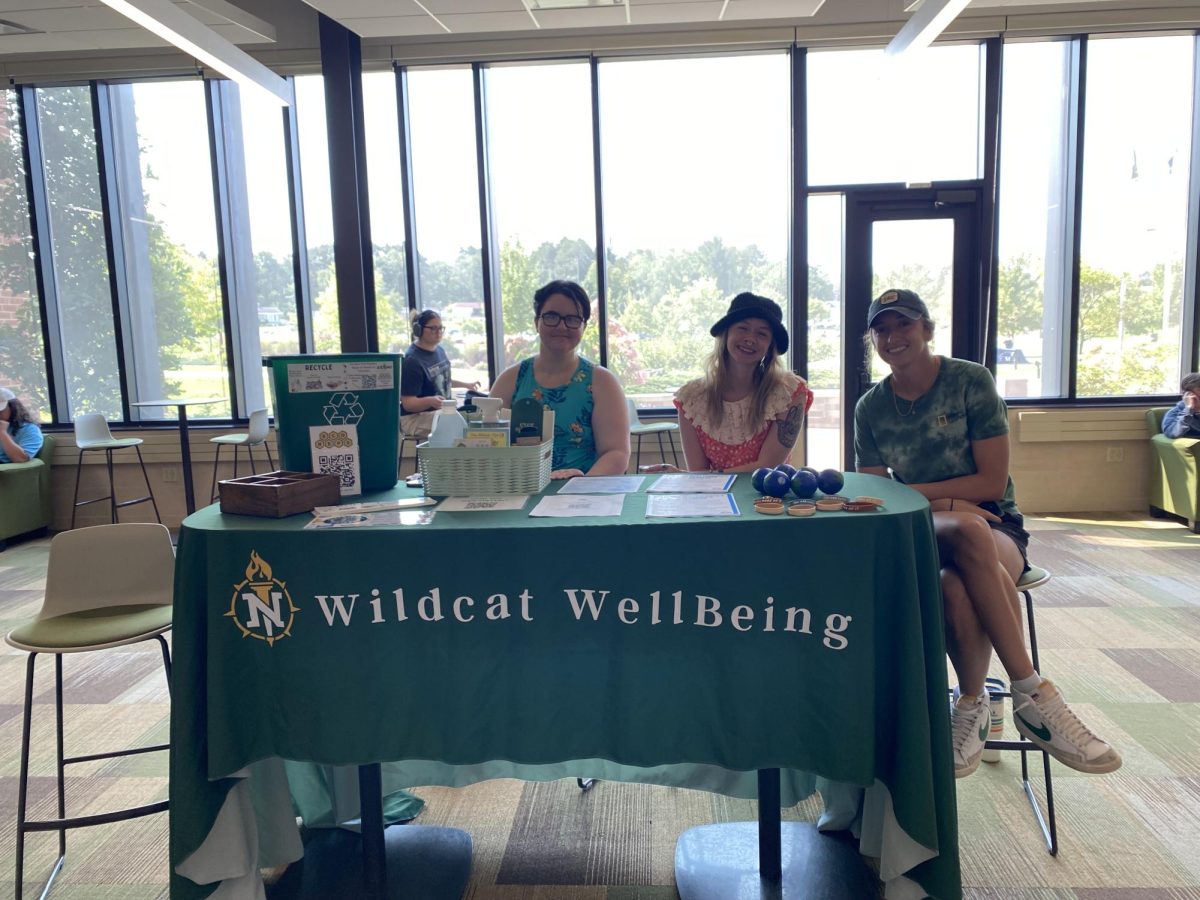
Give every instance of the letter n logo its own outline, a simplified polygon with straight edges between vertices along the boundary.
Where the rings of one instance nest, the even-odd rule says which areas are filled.
[[[265,641],[270,647],[279,639],[290,636],[295,614],[299,610],[293,604],[284,582],[274,578],[271,566],[252,549],[249,564],[245,570],[245,580],[235,585],[228,610],[223,616],[231,618],[243,636]]]

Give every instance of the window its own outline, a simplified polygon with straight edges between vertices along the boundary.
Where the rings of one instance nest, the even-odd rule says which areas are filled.
[[[231,223],[226,244],[232,247],[230,279],[238,308],[235,346],[239,348],[245,397],[242,415],[267,405],[270,394],[270,371],[261,365],[262,356],[297,354],[300,348],[283,115],[278,104],[258,91],[240,91],[235,82],[217,82],[223,108],[224,140]]]
[[[107,90],[112,124],[112,149],[117,190],[117,211],[129,327],[123,334],[125,350],[132,365],[131,380],[138,399],[228,397],[229,385],[218,260],[204,86],[200,80],[111,85]],[[200,416],[229,418],[229,401],[199,408]],[[139,418],[175,417],[174,408],[140,409]]]
[[[1175,393],[1180,373],[1183,267],[1186,250],[1192,128],[1192,79],[1195,38],[1185,36],[1089,41],[1088,51],[1082,203],[1077,395],[1083,397]]]
[[[598,359],[598,320],[594,301],[597,295],[590,69],[587,63],[575,62],[546,65],[492,67],[485,72],[493,221],[499,250],[500,316],[499,335],[504,351],[504,367],[530,355],[536,344],[532,296],[539,287],[555,278],[577,281],[593,299],[592,321],[588,326],[580,352]],[[621,327],[611,322],[608,336],[610,359],[635,353]],[[486,347],[480,342],[470,347],[468,362],[486,378]],[[481,337],[483,321],[480,317],[476,326]]]
[[[881,50],[808,52],[808,182],[814,186],[889,182],[912,183],[939,180],[974,179],[980,176],[979,136],[982,45],[934,47],[920,53],[889,57]]]
[[[114,326],[90,89],[84,85],[36,90],[37,122],[41,141],[50,233],[42,239],[42,252],[50,254],[61,329],[61,354],[67,407],[72,418],[82,413],[96,412],[119,421],[123,415]]]
[[[296,106],[295,111],[299,143],[309,286],[312,306],[314,353],[338,353],[341,348],[335,265],[334,261],[332,207],[325,108],[324,85],[322,76],[302,76],[295,79]]]
[[[600,64],[600,118],[608,267],[610,339],[627,334],[629,352],[610,351],[608,363],[639,406],[665,407],[678,386],[700,375],[704,360],[714,347],[708,328],[726,312],[730,298],[744,290],[777,299],[788,317],[787,283],[790,126],[788,57],[783,53],[666,60],[611,61]]]
[[[0,95],[0,372],[4,373],[4,386],[11,388],[24,402],[34,418],[44,422],[51,419],[42,337],[42,320],[39,306],[30,232],[30,222],[17,91],[5,90]]]
[[[486,361],[479,367],[478,356],[467,349],[478,344],[477,331],[483,311],[483,299],[478,177],[476,149],[473,76],[469,68],[411,70],[407,73],[412,155],[412,169],[420,292],[418,307],[438,310],[445,328],[442,344],[453,365],[454,380],[487,382]]]
[[[411,340],[407,291],[406,261],[407,253],[404,224],[395,74],[390,72],[364,73],[362,80],[369,192],[370,225],[373,250],[373,263],[379,348],[385,352],[404,352]]]
[[[1069,128],[1070,42],[1061,41],[1017,44],[1005,46],[1002,94],[999,194],[996,379],[1001,394],[1007,398],[1066,396],[1067,376],[1065,335],[1069,334],[1070,240],[1068,214],[1072,207],[1071,174],[1068,170]]]

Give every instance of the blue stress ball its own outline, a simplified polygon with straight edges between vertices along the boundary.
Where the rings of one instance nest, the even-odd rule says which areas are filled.
[[[782,471],[786,473],[790,480],[796,473],[797,469],[786,462],[775,467],[776,471]]]
[[[813,467],[809,466],[801,467],[801,471],[805,471],[810,472],[814,478],[819,477],[820,471]]]
[[[763,492],[770,496],[780,498],[784,497],[789,491],[792,482],[785,472],[777,470],[770,470],[763,480]]]
[[[826,469],[821,471],[817,477],[818,488],[825,494],[834,495],[841,491],[844,485],[844,478],[841,472],[835,469]]]
[[[813,497],[818,488],[818,480],[816,475],[809,471],[802,469],[795,473],[791,480],[791,490],[798,498],[807,499]]]
[[[752,485],[755,491],[759,493],[764,493],[763,483],[766,475],[773,470],[765,467],[760,467],[752,472]]]

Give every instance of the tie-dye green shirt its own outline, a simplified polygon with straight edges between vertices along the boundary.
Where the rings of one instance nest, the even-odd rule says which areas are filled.
[[[891,375],[875,385],[858,400],[855,411],[855,455],[857,468],[887,466],[896,480],[910,484],[932,483],[977,473],[971,443],[1009,433],[1007,406],[998,393],[989,369],[972,362],[942,356],[938,376],[930,389],[913,403],[892,394]],[[1019,517],[1011,475],[1003,497],[995,500],[1003,510]]]

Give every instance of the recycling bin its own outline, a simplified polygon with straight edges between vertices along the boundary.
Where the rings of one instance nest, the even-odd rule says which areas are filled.
[[[320,354],[269,357],[263,361],[272,368],[271,386],[281,464],[285,470],[337,474],[341,480],[343,495],[391,489],[397,483],[401,355],[384,353]]]

